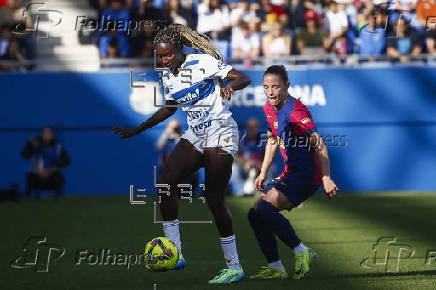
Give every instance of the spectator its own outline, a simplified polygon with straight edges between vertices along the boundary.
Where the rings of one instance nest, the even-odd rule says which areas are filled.
[[[180,6],[180,0],[168,0],[164,14],[165,14],[166,18],[170,19],[171,23],[175,23],[184,25],[193,28],[193,15],[192,11],[190,11]]]
[[[117,21],[124,24],[128,22],[130,18],[130,14],[129,11],[125,8],[124,3],[122,0],[112,0],[108,3],[110,3],[109,8],[105,9],[102,13],[102,17],[104,17],[104,21],[105,25],[105,28],[108,22],[109,21]]]
[[[338,55],[343,56],[347,54],[346,41],[346,35],[348,27],[348,22],[346,13],[343,9],[343,5],[338,5],[334,0],[330,2],[329,1],[328,10],[325,16],[327,30],[329,31],[330,44],[329,47],[331,52],[334,52]]]
[[[56,139],[52,128],[48,127],[42,129],[42,136],[32,137],[28,140],[22,152],[22,157],[26,159],[32,158],[32,161],[30,170],[26,176],[26,196],[31,198],[32,190],[36,190],[36,198],[39,199],[39,190],[46,189],[50,189],[55,190],[55,196],[57,199],[63,196],[63,186],[65,182],[65,179],[60,170],[70,164],[70,158],[65,149]]]
[[[397,19],[393,28],[393,32],[387,39],[387,55],[394,59],[398,59],[402,62],[406,62],[410,61],[410,55],[415,55],[421,53],[421,49],[418,37],[413,31],[412,32],[407,24],[406,26],[405,20],[401,17]]]
[[[243,59],[244,63],[246,67],[251,67],[252,63],[251,59],[259,57],[260,51],[260,40],[259,36],[256,31],[254,31],[256,23],[250,25],[253,27],[250,30],[246,22],[241,22],[238,29],[235,34],[232,35],[232,45],[233,53],[232,57],[235,58]]]
[[[386,8],[380,7],[382,8],[376,8],[378,9],[374,12],[372,11],[370,12],[375,13],[376,27],[380,27],[384,29],[386,35],[392,33],[392,27],[393,26],[389,25],[389,12]]]
[[[109,0],[109,7],[103,11],[101,17],[103,20],[103,26],[105,33],[99,38],[99,49],[101,58],[111,58],[120,57],[124,58],[129,56],[130,48],[126,35],[127,24],[130,19],[130,13],[125,7],[124,1],[120,0]],[[100,5],[104,7],[106,5],[106,1],[101,1]]]
[[[18,41],[12,36],[8,25],[4,24],[0,29],[0,60],[13,61],[24,61],[25,57],[20,53],[19,48]],[[21,68],[30,68],[29,66],[23,65],[15,65],[4,63],[6,64],[0,64],[0,70],[18,70]]]
[[[144,0],[139,3],[138,9],[135,9],[133,15],[134,20],[141,21],[145,20],[149,20],[153,21],[153,25],[156,26],[156,31],[161,27],[166,26],[170,24],[170,19],[167,18],[160,9],[154,7],[153,5],[153,1],[151,0]]]
[[[367,19],[368,24],[360,30],[359,36],[360,40],[360,44],[359,53],[362,56],[367,57],[371,57],[380,56],[384,52],[386,41],[385,29],[380,27],[376,27],[376,18],[368,14]]]
[[[7,0],[5,5],[4,7],[0,7],[0,26],[4,24],[7,24],[11,26],[11,27],[20,24],[24,25],[24,28],[28,28],[28,29],[32,28],[32,21],[30,17],[28,17],[24,18],[23,13],[23,9],[25,8],[21,6],[21,1],[19,0]]]
[[[305,27],[305,13],[307,9],[311,9],[312,10],[313,9],[306,6],[312,6],[312,2],[308,1],[300,0],[294,0],[293,3],[293,20],[293,24],[296,29],[297,32]]]
[[[21,4],[21,0],[7,0],[5,6],[0,8],[0,26],[8,25],[10,29],[15,31],[24,32],[32,29],[32,21],[31,17],[27,15],[25,17],[23,14],[23,10],[25,9]],[[26,34],[24,33],[19,36],[16,33],[14,39],[16,39],[18,43],[16,45],[19,53],[24,55],[28,59],[34,59],[36,56],[36,47],[35,40],[32,34]]]
[[[275,22],[279,19],[281,15],[286,14],[286,12],[283,6],[279,5],[273,5],[270,0],[260,0],[260,7],[258,8],[257,15],[261,19],[262,23],[271,23]],[[265,30],[263,27],[261,31],[267,31],[269,27],[265,26]]]
[[[312,55],[323,54],[328,47],[328,43],[329,43],[327,34],[324,29],[319,28],[318,21],[318,16],[315,11],[311,10],[307,10],[305,14],[306,28],[297,34],[297,49],[300,54],[308,55]]]
[[[225,60],[229,55],[231,49],[230,42],[231,41],[230,36],[230,32],[231,23],[230,14],[229,10],[226,5],[222,4],[220,0],[209,0],[207,5],[207,0],[198,5],[198,21],[197,30],[199,33],[203,33],[212,38],[215,44],[222,53]]]
[[[130,46],[127,40],[126,36],[118,34],[116,31],[109,31],[108,33],[100,38],[99,44],[100,58],[125,58],[129,56]],[[116,50],[112,49],[114,46],[116,47]],[[116,54],[113,53],[116,52]]]
[[[137,9],[134,9],[132,13],[132,20],[140,24],[140,27],[136,30],[130,33],[129,38],[130,43],[132,50],[132,56],[136,57],[153,58],[153,48],[150,49],[150,41],[152,42],[157,31],[163,27],[171,23],[171,19],[166,17],[162,12],[162,11],[154,7],[153,6],[153,0],[146,0],[140,2]]]
[[[207,5],[207,1],[202,2],[198,7],[198,19],[197,32],[205,34],[216,40],[229,40],[229,29],[231,25],[230,18],[230,13],[226,5],[222,4],[220,0],[210,0]]]
[[[255,10],[251,9],[248,0],[238,0],[236,8],[232,9],[230,14],[231,20],[231,24],[233,28],[238,27],[238,25],[242,22],[248,22],[256,18],[256,14]],[[233,33],[234,29],[232,32]]]
[[[8,54],[11,41],[12,41],[10,32],[9,27],[7,24],[3,24],[0,28],[0,59],[7,59]]]
[[[291,42],[292,42],[290,34],[285,33],[283,27],[280,22],[274,22],[272,26],[271,32],[269,32],[262,37],[262,51],[264,56],[268,58],[272,58],[276,59],[285,56],[289,56],[291,52]]]
[[[138,30],[133,32],[130,39],[131,46],[132,52],[132,56],[136,57],[147,58],[153,58],[153,51],[152,43],[157,29],[154,25],[152,20],[146,20],[141,23],[141,26]]]
[[[434,55],[432,56],[436,56],[436,29],[435,25],[430,26],[430,30],[426,31],[426,36],[425,41],[427,52],[428,53]]]
[[[420,30],[421,28],[419,21],[412,21],[416,19],[415,9],[417,0],[393,0],[392,2],[388,2],[389,16],[388,20],[389,20],[391,26],[395,25],[397,19],[400,18],[406,19],[408,23],[406,24],[412,26],[415,30]]]

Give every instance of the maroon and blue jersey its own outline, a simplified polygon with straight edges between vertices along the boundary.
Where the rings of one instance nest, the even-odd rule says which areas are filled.
[[[296,179],[306,184],[319,185],[322,183],[319,163],[314,149],[311,145],[307,137],[317,130],[311,115],[306,106],[296,99],[288,95],[288,98],[281,109],[277,110],[268,102],[264,105],[263,109],[268,126],[268,131],[270,131],[279,143],[279,147],[284,163],[284,172],[279,176],[281,179],[288,178]]]

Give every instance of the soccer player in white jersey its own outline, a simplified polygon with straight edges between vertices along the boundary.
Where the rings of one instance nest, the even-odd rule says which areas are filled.
[[[228,187],[234,155],[237,151],[239,138],[237,124],[233,119],[226,103],[222,99],[229,100],[234,91],[245,88],[251,81],[249,77],[222,63],[222,55],[207,36],[198,33],[185,26],[178,24],[172,24],[157,33],[153,43],[159,61],[168,71],[162,75],[166,105],[177,105],[187,112],[187,119],[189,128],[183,135],[166,162],[158,180],[158,184],[168,184],[170,188],[170,195],[160,194],[161,199],[160,208],[164,222],[163,229],[166,237],[175,242],[179,250],[180,256],[176,269],[183,269],[186,264],[182,254],[178,220],[177,185],[184,178],[201,167],[205,167],[205,189],[204,194],[208,206],[213,214],[218,230],[226,264],[226,268],[220,271],[216,277],[209,281],[210,284],[239,282],[244,279],[244,274],[239,262],[232,222],[232,217],[226,204],[225,195]],[[176,112],[177,106],[172,107],[163,107],[150,118],[135,128],[114,127],[113,132],[123,138],[127,138],[140,133],[163,121]],[[193,54],[185,55],[182,51],[184,45],[200,50],[205,54]],[[222,86],[224,78],[229,81],[227,86]]]

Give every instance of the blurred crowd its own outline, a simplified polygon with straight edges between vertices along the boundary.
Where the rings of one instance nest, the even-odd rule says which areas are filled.
[[[158,30],[171,23],[179,23],[210,36],[226,58],[236,59],[248,68],[260,57],[282,60],[287,56],[304,54],[309,62],[312,56],[335,55],[342,59],[357,54],[369,60],[377,60],[379,56],[387,55],[391,60],[405,62],[410,61],[412,56],[426,53],[436,56],[436,0],[257,0],[88,0],[90,5],[97,11],[98,17],[92,21],[86,21],[79,31],[79,38],[82,43],[95,43],[99,48],[101,58],[153,58],[152,41]],[[32,32],[32,19],[22,14],[30,0],[0,0],[0,70],[15,69],[4,60],[22,61],[35,59],[35,39],[31,33],[21,33],[27,30]]]
[[[35,58],[36,52],[34,39],[31,34],[24,33],[26,29],[32,29],[32,21],[30,17],[24,17],[23,14],[25,7],[30,1],[11,0],[0,0],[0,61],[17,61],[21,62],[27,60],[31,60]],[[0,64],[0,70],[14,70],[20,67],[30,68],[27,66],[17,66],[4,62]]]
[[[258,1],[248,0],[90,0],[91,5],[99,11],[99,19],[108,31],[100,31],[96,37],[102,58],[121,58],[130,57],[149,58],[153,56],[152,41],[157,30],[171,23],[177,23],[185,25],[209,36],[221,50],[226,58],[238,59],[249,68],[258,57],[277,59],[292,55],[314,55],[333,54],[342,57],[352,54],[359,54],[371,60],[386,53],[391,59],[405,62],[410,60],[410,56],[425,53],[436,55],[435,39],[436,0],[397,0],[385,2],[378,0],[263,0]],[[126,25],[113,29],[116,25],[114,21],[121,23],[132,23],[130,30]]]

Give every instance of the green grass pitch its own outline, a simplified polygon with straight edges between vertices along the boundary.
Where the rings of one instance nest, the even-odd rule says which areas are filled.
[[[385,193],[343,194],[330,201],[319,192],[298,208],[284,214],[290,220],[303,242],[319,252],[320,258],[312,263],[310,274],[303,280],[255,281],[247,279],[240,283],[229,285],[208,285],[207,281],[225,266],[215,224],[181,224],[181,231],[184,253],[187,263],[186,270],[157,273],[146,272],[143,263],[127,267],[123,262],[123,255],[114,266],[109,259],[109,264],[104,265],[89,265],[96,260],[80,259],[80,265],[76,265],[80,251],[99,255],[101,249],[110,249],[111,253],[126,254],[141,254],[148,240],[163,235],[161,225],[153,222],[153,197],[147,197],[146,205],[130,205],[128,196],[72,196],[57,202],[47,195],[40,201],[28,201],[0,204],[1,231],[0,264],[0,289],[140,289],[144,290],[207,289],[414,289],[436,289],[436,193]],[[258,267],[266,263],[255,240],[254,235],[247,221],[246,214],[255,197],[228,198],[228,203],[232,212],[240,259],[247,277],[255,272]],[[49,244],[65,249],[65,254],[60,258],[49,263],[48,272],[37,272],[34,266],[21,269],[10,267],[11,262],[23,254],[23,245],[31,236],[47,236],[47,241],[40,246],[38,264],[44,263],[47,259]],[[185,220],[212,220],[206,205],[197,198],[191,204],[186,200],[180,200],[180,219]],[[291,252],[279,241],[280,256],[289,274],[293,259]],[[373,245],[382,237],[386,237],[377,248],[377,265],[372,258],[361,266],[363,259],[374,257]],[[388,244],[388,237],[396,238],[396,242]],[[34,255],[34,251],[27,249],[28,257]],[[385,253],[389,253],[389,258],[385,264]],[[53,258],[59,252],[53,251]]]

